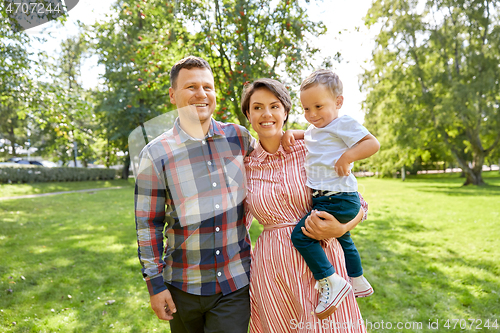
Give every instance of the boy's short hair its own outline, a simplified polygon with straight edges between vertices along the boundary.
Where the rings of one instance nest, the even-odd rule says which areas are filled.
[[[188,70],[192,68],[207,68],[213,74],[212,70],[210,66],[206,60],[202,58],[194,56],[189,56],[182,59],[172,66],[170,73],[170,84],[172,88],[176,89],[176,81],[179,74],[180,70],[184,68]]]
[[[326,86],[330,91],[334,97],[342,96],[343,92],[343,85],[338,75],[330,70],[324,69],[319,69],[314,72],[307,77],[302,83],[300,87],[300,91],[303,91],[309,88],[320,84]]]
[[[243,90],[241,106],[241,110],[244,115],[248,120],[248,114],[250,106],[250,99],[254,92],[259,89],[266,89],[275,95],[282,104],[284,108],[286,113],[286,117],[284,123],[286,124],[290,110],[291,110],[292,104],[291,98],[289,93],[285,86],[280,82],[276,80],[267,78],[261,78],[245,86]]]

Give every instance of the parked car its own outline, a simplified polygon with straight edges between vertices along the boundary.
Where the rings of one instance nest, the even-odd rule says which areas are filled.
[[[19,164],[28,165],[32,165],[46,167],[50,168],[58,166],[56,165],[58,164],[49,161],[41,160],[43,161],[31,160],[31,161],[19,159],[15,163]]]
[[[45,167],[52,168],[52,167],[56,167],[59,166],[55,163],[50,161],[44,161],[46,160],[42,161],[41,160],[41,164]]]

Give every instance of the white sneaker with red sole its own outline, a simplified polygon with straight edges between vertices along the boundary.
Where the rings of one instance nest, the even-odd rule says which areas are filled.
[[[315,287],[320,293],[319,299],[319,303],[315,310],[316,316],[321,320],[326,318],[336,311],[340,304],[351,291],[352,289],[348,282],[339,276],[338,274],[334,273],[334,274],[326,278],[317,281]]]
[[[350,278],[355,297],[358,298],[371,296],[374,292],[373,288],[367,280],[362,274],[361,276],[353,278]]]

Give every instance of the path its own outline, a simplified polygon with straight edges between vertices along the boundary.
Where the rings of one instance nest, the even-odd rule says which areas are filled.
[[[88,189],[78,190],[68,191],[52,192],[48,193],[36,194],[8,197],[0,197],[0,201],[5,200],[21,199],[32,198],[47,196],[57,195],[64,194],[75,193],[88,192],[92,192],[104,190],[117,189],[121,189],[125,187],[119,186],[117,187],[110,187],[104,188]]]

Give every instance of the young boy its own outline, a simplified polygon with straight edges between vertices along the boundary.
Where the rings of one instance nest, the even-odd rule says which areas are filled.
[[[343,102],[343,87],[338,75],[329,70],[317,70],[302,82],[300,89],[300,97],[306,120],[311,124],[304,134],[305,143],[308,150],[305,166],[307,177],[306,185],[312,189],[313,210],[328,212],[333,215],[342,223],[346,223],[355,218],[360,210],[360,202],[357,190],[357,181],[351,171],[354,162],[368,157],[376,153],[380,146],[378,140],[363,126],[349,116],[337,117]],[[316,287],[320,290],[319,303],[315,311],[318,318],[324,319],[333,313],[351,290],[349,283],[337,274],[325,254],[319,242],[303,234],[302,229],[309,212],[295,227],[291,237],[294,245],[304,258],[317,281]],[[373,289],[364,277],[359,254],[348,232],[338,239],[344,251],[347,271],[352,283],[356,297],[366,297],[373,294]],[[290,131],[282,141],[293,145],[290,135],[294,132]]]

